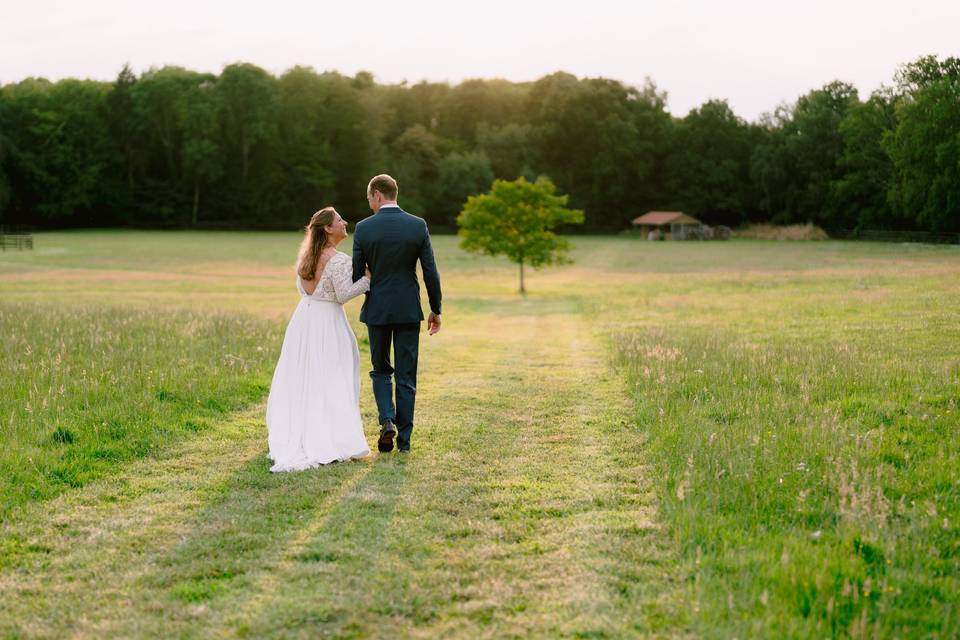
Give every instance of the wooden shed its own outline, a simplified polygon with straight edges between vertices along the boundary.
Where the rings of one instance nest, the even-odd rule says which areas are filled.
[[[651,211],[634,219],[632,224],[650,239],[669,239],[680,240],[685,239],[689,236],[694,236],[702,232],[703,224],[698,220],[679,211]]]

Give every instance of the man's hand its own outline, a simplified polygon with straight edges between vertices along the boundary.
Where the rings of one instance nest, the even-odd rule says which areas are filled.
[[[428,317],[428,334],[432,336],[433,335],[440,331],[441,325],[441,315],[431,312]]]

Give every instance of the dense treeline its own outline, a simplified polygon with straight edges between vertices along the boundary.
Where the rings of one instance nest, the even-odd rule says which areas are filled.
[[[736,116],[724,100],[710,100],[681,119],[666,112],[666,96],[651,82],[637,89],[609,79],[581,79],[559,72],[529,83],[474,79],[452,87],[444,83],[381,85],[364,71],[353,77],[296,66],[278,78],[251,64],[228,65],[219,76],[168,66],[137,76],[125,67],[114,82],[30,79],[0,87],[0,222],[40,226],[287,227],[300,225],[320,206],[333,202],[349,219],[368,214],[363,193],[370,175],[388,171],[400,180],[403,205],[436,225],[451,226],[468,195],[486,191],[495,178],[549,176],[575,207],[586,211],[586,230],[616,230],[648,209],[681,209],[709,223],[735,225],[750,221],[813,222],[830,229],[866,228],[960,230],[960,59],[925,57],[900,67],[893,82],[862,101],[851,84],[833,81],[751,124]]]

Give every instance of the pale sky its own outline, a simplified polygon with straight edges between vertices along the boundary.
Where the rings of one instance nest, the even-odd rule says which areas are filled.
[[[641,86],[648,75],[668,96],[668,110],[681,116],[710,98],[726,98],[736,113],[749,120],[836,78],[856,84],[863,98],[883,83],[890,84],[897,66],[925,54],[960,57],[960,0],[904,0],[778,2],[774,0],[553,1],[357,0],[342,2],[211,0],[0,0],[0,85],[35,75],[52,79],[71,77],[113,80],[126,61],[139,73],[153,66],[175,64],[199,71],[219,72],[226,63],[248,61],[278,74],[296,64],[352,75],[361,70],[371,71],[379,82],[458,81],[476,77],[528,81],[561,69],[582,77],[602,76]]]

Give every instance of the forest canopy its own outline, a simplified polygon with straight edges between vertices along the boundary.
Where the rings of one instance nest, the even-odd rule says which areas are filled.
[[[626,229],[633,218],[651,209],[679,209],[710,224],[740,225],[748,222],[815,223],[829,230],[878,229],[960,231],[960,59],[928,56],[901,66],[890,84],[862,97],[851,83],[835,81],[779,106],[753,123],[738,117],[724,100],[710,100],[680,118],[667,110],[667,95],[650,80],[640,88],[605,78],[579,78],[561,71],[528,83],[476,79],[459,83],[380,84],[366,71],[353,77],[296,66],[277,77],[252,64],[230,64],[218,75],[169,66],[136,74],[124,66],[114,82],[30,79],[0,87],[0,223],[52,227],[295,228],[322,206],[333,203],[349,221],[369,215],[364,196],[368,177],[385,171],[399,179],[401,205],[439,228],[452,228],[468,197],[488,191],[494,180],[547,177],[586,215],[582,230],[598,232]]]

